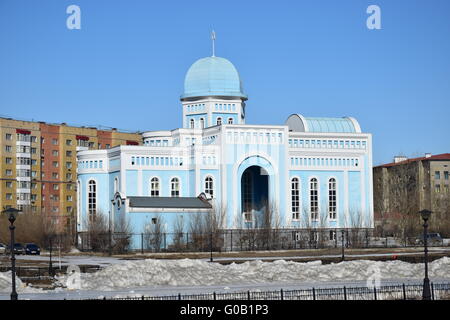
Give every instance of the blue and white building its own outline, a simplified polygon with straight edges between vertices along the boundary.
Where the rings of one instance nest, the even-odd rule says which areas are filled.
[[[261,215],[271,209],[274,225],[281,228],[304,228],[308,226],[331,228],[373,227],[372,148],[371,134],[363,132],[357,120],[351,117],[335,118],[307,117],[297,113],[289,116],[284,124],[260,125],[246,123],[247,99],[239,73],[231,62],[224,58],[212,56],[198,60],[188,69],[184,82],[184,91],[180,97],[183,116],[183,127],[173,130],[144,132],[142,146],[119,146],[105,150],[78,151],[78,232],[86,231],[86,218],[98,212],[110,215],[114,221],[127,216],[135,233],[140,233],[146,224],[156,217],[164,217],[166,231],[170,232],[175,219],[182,217],[187,222],[194,213],[207,213],[218,208],[225,213],[221,225],[222,229],[258,228]]]

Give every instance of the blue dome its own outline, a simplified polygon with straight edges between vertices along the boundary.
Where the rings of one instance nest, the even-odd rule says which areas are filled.
[[[216,96],[222,96],[239,97],[247,99],[247,95],[244,94],[239,74],[233,64],[227,59],[219,57],[207,57],[198,60],[190,67],[185,77],[183,94],[181,95],[181,99],[193,97]]]

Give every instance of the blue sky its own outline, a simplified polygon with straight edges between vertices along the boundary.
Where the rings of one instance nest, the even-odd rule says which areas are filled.
[[[179,97],[182,92],[184,76],[190,65],[199,58],[211,55],[210,30],[217,31],[216,54],[232,61],[239,71],[249,100],[247,104],[247,123],[264,124],[283,124],[291,112],[310,116],[352,116],[358,119],[364,132],[373,133],[374,164],[389,163],[394,155],[420,156],[426,152],[435,154],[450,152],[450,0],[402,0],[290,1],[234,0],[220,1],[56,0],[25,1],[19,0],[0,0],[0,115],[23,119],[79,125],[106,126],[137,131],[180,128],[182,115]],[[76,3],[81,9],[81,30],[69,30],[66,26],[66,7]],[[373,3],[381,8],[381,30],[370,30],[366,27],[367,7]]]

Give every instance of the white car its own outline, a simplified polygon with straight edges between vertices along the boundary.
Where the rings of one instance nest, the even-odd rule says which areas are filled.
[[[0,244],[0,254],[5,254],[6,252],[6,245],[5,245],[1,243]]]

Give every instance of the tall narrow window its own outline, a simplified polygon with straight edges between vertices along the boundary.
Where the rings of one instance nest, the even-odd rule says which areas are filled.
[[[251,172],[245,172],[242,178],[243,180],[243,204],[244,218],[245,222],[252,222],[253,218],[252,209],[252,179]]]
[[[316,178],[312,178],[310,181],[310,207],[311,219],[313,220],[317,220],[318,218],[318,182]]]
[[[332,179],[329,179],[328,188],[328,198],[329,196],[328,202],[328,206],[329,218],[333,220],[336,219],[336,209],[337,205],[336,192],[336,181],[334,178],[330,178]]]
[[[96,188],[96,182],[93,180],[89,180],[88,185],[88,211],[89,217],[90,219],[95,218],[96,212],[97,197]]]
[[[195,128],[195,123],[194,119],[190,119],[190,128]]]
[[[300,208],[299,187],[299,179],[294,177],[291,181],[291,197],[292,215],[292,219],[297,221],[300,217]]]
[[[205,180],[205,193],[209,194],[212,198],[213,196],[214,191],[213,188],[213,181],[212,177],[207,177]]]
[[[233,124],[233,118],[228,118],[228,124]]]
[[[220,117],[218,117],[216,121],[217,121],[217,125],[222,125],[222,118]]]
[[[179,179],[177,178],[173,178],[171,181],[171,196],[174,197],[179,197],[180,195],[180,190]]]
[[[159,179],[157,177],[153,177],[151,180],[151,196],[154,197],[159,197],[160,193],[160,188]]]
[[[205,128],[205,123],[204,118],[200,118],[200,126],[202,129]]]

